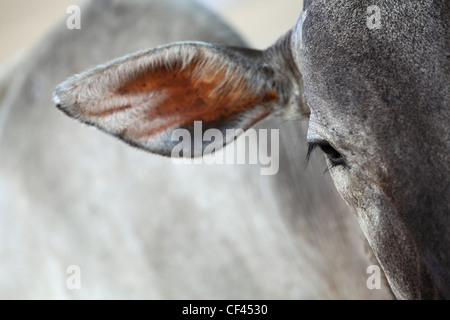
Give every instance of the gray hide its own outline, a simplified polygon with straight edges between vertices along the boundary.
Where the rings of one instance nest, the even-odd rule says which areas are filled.
[[[301,62],[297,64],[303,73],[305,95],[311,111],[308,142],[324,141],[338,151],[344,160],[344,165],[338,165],[330,171],[339,192],[356,213],[359,222],[384,271],[397,298],[412,299],[450,298],[450,190],[449,186],[450,168],[450,97],[449,93],[450,73],[449,53],[450,49],[450,1],[317,1],[306,2],[303,28],[299,24],[294,31],[292,50]],[[379,28],[367,28],[368,17],[373,11],[368,8],[375,4],[380,9]]]
[[[82,8],[82,30],[68,30],[63,22],[2,80],[0,88],[0,298],[139,298],[162,299],[312,299],[325,298],[379,299],[392,297],[387,284],[383,282],[381,290],[368,290],[366,268],[373,264],[356,221],[332,186],[329,176],[321,174],[326,167],[322,157],[312,162],[309,169],[304,169],[306,126],[299,122],[265,121],[258,127],[281,129],[280,172],[277,176],[262,177],[257,166],[174,165],[170,159],[146,153],[120,143],[113,138],[80,125],[54,108],[51,98],[55,86],[72,74],[134,51],[180,40],[196,40],[242,46],[243,41],[216,16],[190,1],[105,1],[97,0]],[[71,264],[81,268],[81,290],[70,290],[66,287],[67,269]]]

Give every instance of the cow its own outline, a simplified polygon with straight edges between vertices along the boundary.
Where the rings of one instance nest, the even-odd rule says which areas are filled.
[[[279,118],[261,120],[255,127],[280,131],[279,172],[272,176],[262,176],[259,165],[201,165],[177,164],[172,160],[131,148],[100,132],[86,129],[54,108],[51,98],[55,87],[70,75],[132,52],[173,42],[192,40],[244,48],[247,43],[216,14],[192,1],[160,0],[105,1],[95,0],[81,7],[81,30],[68,30],[65,19],[28,54],[5,72],[0,83],[0,211],[2,243],[0,247],[0,298],[56,298],[237,299],[390,299],[393,295],[381,273],[381,290],[369,290],[367,268],[377,265],[355,219],[332,185],[328,174],[322,174],[326,167],[322,157],[312,158],[307,170],[304,164],[308,147],[300,142],[306,135],[306,123],[297,120],[296,113],[287,123]],[[249,49],[236,49],[243,54],[255,55],[255,63],[260,58],[259,53]],[[262,65],[262,71],[271,74],[271,65]]]
[[[314,0],[305,2],[304,10],[295,26],[266,51],[199,42],[172,43],[125,56],[69,79],[57,87],[54,94],[54,101],[58,108],[68,115],[119,138],[134,146],[153,153],[171,156],[177,144],[172,135],[181,129],[194,133],[194,121],[201,121],[205,134],[210,128],[222,133],[230,129],[247,129],[269,116],[307,116],[309,125],[307,136],[310,154],[317,146],[326,154],[330,173],[341,196],[354,211],[359,223],[385,274],[393,292],[398,299],[421,299],[450,298],[449,229],[450,198],[449,177],[450,126],[449,103],[449,4],[445,1],[374,1],[337,1]],[[186,152],[183,156],[201,156],[209,145],[192,143],[195,153]],[[231,140],[224,133],[222,141],[216,134],[217,146],[228,144]]]

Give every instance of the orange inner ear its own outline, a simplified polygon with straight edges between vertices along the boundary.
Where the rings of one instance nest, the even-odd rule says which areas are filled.
[[[250,126],[266,116],[271,112],[271,108],[279,99],[278,94],[273,90],[260,94],[251,91],[250,86],[243,82],[233,91],[226,87],[231,83],[240,79],[239,74],[232,74],[228,69],[228,79],[223,86],[227,70],[214,70],[203,68],[200,73],[195,71],[200,61],[194,59],[190,64],[186,65],[182,71],[178,64],[170,68],[161,68],[145,73],[121,87],[116,93],[121,95],[152,91],[164,93],[165,98],[159,102],[157,106],[148,109],[143,120],[151,122],[156,119],[175,119],[146,127],[148,132],[139,132],[140,137],[150,136],[167,130],[171,128],[192,126],[195,121],[202,121],[206,123],[228,123],[253,106],[264,104],[267,111],[248,125]],[[201,74],[200,78],[193,78],[192,74]]]

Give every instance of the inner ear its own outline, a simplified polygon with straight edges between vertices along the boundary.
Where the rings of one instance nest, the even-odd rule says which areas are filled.
[[[261,95],[261,88],[255,88],[250,79],[246,79],[244,70],[240,70],[230,61],[226,61],[199,51],[197,54],[189,59],[168,61],[153,68],[151,72],[142,71],[119,88],[116,94],[131,97],[137,94],[149,92],[158,93],[156,98],[158,102],[155,106],[146,110],[145,116],[147,121],[154,119],[165,119],[164,123],[152,127],[150,131],[158,132],[177,127],[190,128],[197,121],[202,121],[205,129],[239,126],[239,122],[249,106],[265,105],[266,107],[261,117],[267,116],[272,111],[268,107],[277,102],[279,98],[278,94],[273,90],[265,90]]]

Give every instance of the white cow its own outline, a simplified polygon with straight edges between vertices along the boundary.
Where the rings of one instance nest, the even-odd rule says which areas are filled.
[[[244,42],[217,16],[199,5],[190,1],[161,0],[147,1],[106,1],[96,0],[82,8],[82,30],[68,30],[63,21],[19,64],[11,68],[0,84],[0,259],[0,298],[135,298],[170,299],[382,299],[391,297],[390,289],[381,277],[381,290],[368,290],[366,268],[376,265],[354,218],[333,187],[327,175],[322,175],[325,165],[322,158],[311,162],[309,169],[305,169],[306,148],[301,142],[307,130],[298,120],[286,123],[277,118],[259,123],[259,128],[280,129],[280,170],[276,176],[261,176],[259,165],[179,165],[167,158],[149,154],[120,143],[108,136],[79,125],[53,107],[51,97],[56,85],[72,74],[130,52],[175,41],[192,40],[244,46]]]

